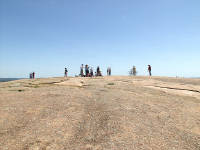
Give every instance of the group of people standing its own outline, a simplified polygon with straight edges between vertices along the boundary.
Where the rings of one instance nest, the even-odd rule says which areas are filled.
[[[88,67],[90,66],[86,64],[84,67],[84,64],[82,64],[80,68],[80,72],[79,76],[84,77],[89,77],[98,76],[102,76],[102,74],[100,70],[100,67],[98,66],[94,75],[93,69],[92,67]],[[130,72],[130,74],[136,76],[137,73],[136,68],[134,65]],[[35,72],[31,72],[29,75],[30,80],[31,79],[34,79],[35,77]],[[151,66],[152,65],[148,65],[148,70],[149,76],[152,76],[151,69],[152,71]],[[107,75],[110,76],[111,76],[111,67],[108,67],[107,70]],[[66,78],[68,75],[68,70],[69,69],[65,68],[64,75]]]
[[[95,73],[93,72],[93,68],[86,64],[84,67],[84,64],[82,64],[80,68],[80,72],[79,76],[84,77],[89,77],[98,76],[102,76],[102,74],[100,70],[100,67],[98,66]],[[130,72],[130,75],[132,75],[136,76],[137,73],[136,68],[134,65]],[[148,65],[148,70],[149,76],[152,76],[151,69],[151,65]],[[110,76],[111,76],[111,67],[108,67],[107,70],[107,75]],[[68,71],[66,67],[65,69],[64,76],[67,77],[68,75]],[[34,72],[30,74],[30,78],[34,78],[35,77],[35,73]]]
[[[99,65],[96,70],[95,75],[92,67],[88,67],[90,66],[86,64],[84,68],[84,64],[82,64],[80,68],[80,72],[79,76],[84,77],[93,77],[94,75],[97,76],[102,76],[100,69]]]
[[[35,72],[33,72],[29,74],[29,78],[32,79],[36,78],[35,77]]]
[[[90,69],[89,65],[86,64],[85,67],[84,66],[83,63],[80,68],[80,75],[81,77],[90,77],[93,76],[94,73],[93,73],[93,68],[91,67]],[[85,70],[85,71],[84,71]],[[84,73],[85,72],[85,73]]]
[[[135,76],[136,76],[137,73],[136,68],[134,65],[133,67],[130,71],[129,74]],[[148,65],[148,70],[149,76],[152,76],[151,69],[151,65]]]
[[[107,70],[107,75],[110,76],[111,76],[111,67],[108,67]]]

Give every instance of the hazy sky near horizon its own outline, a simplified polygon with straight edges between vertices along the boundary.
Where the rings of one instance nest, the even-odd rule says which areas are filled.
[[[127,75],[130,68],[135,65],[139,75],[147,75],[147,65],[151,63],[153,75],[170,76],[200,77],[200,0],[0,0],[0,77],[27,77],[30,72],[35,71],[37,77],[63,76],[64,68],[67,67],[69,71],[69,75],[79,74],[80,64],[88,64],[95,68],[98,64],[105,75],[107,67],[112,67],[112,74],[117,75]]]

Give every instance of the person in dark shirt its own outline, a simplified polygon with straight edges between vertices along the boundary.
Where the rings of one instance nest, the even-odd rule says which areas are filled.
[[[32,73],[29,74],[30,79],[32,79]]]
[[[148,68],[149,76],[152,76],[151,69],[152,71],[151,66],[152,65],[148,65]]]
[[[136,76],[137,73],[136,68],[134,65],[132,69],[133,76]]]
[[[35,79],[35,72],[32,73],[32,78]]]
[[[97,76],[102,76],[99,65],[97,68],[97,74],[96,72]]]
[[[99,66],[98,65],[96,73],[97,71],[96,75],[97,73],[97,76],[99,76],[100,70]]]
[[[107,69],[107,75],[110,76],[111,76],[111,68],[109,66]]]
[[[109,68],[109,76],[111,76],[111,68]]]
[[[110,76],[111,76],[111,68],[109,66],[107,69],[107,75]]]
[[[66,67],[65,70],[64,76],[67,77],[68,71]]]
[[[88,77],[89,75],[89,66],[87,65],[85,65],[85,76]]]

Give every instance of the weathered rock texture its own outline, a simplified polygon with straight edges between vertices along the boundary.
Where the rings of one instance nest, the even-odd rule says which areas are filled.
[[[0,149],[3,150],[95,150],[200,150],[200,79],[169,78],[165,77],[121,77],[114,77],[88,78],[55,78],[28,80],[29,79],[8,82],[6,83],[0,83]]]

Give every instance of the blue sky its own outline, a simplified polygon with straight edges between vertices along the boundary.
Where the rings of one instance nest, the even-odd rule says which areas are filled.
[[[130,68],[135,65],[139,75],[147,75],[147,65],[151,63],[153,75],[164,76],[173,76],[196,77],[200,76],[200,0],[101,0],[0,0],[0,77],[27,77],[30,72],[35,71],[37,77],[63,76],[64,68],[67,67],[69,71],[69,75],[73,76],[79,73],[80,64],[88,64],[95,68],[98,64],[105,74],[107,67],[111,66],[113,75],[127,75]]]

